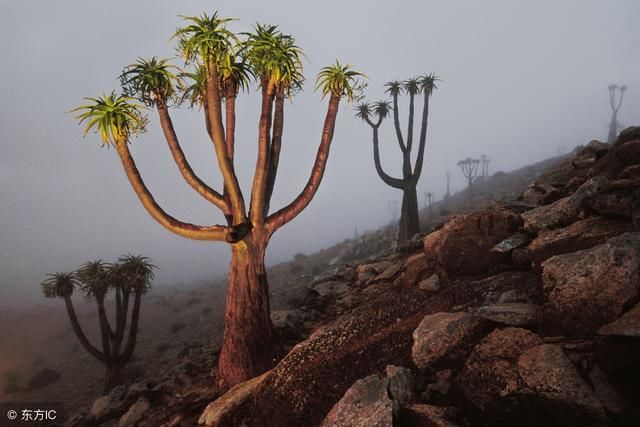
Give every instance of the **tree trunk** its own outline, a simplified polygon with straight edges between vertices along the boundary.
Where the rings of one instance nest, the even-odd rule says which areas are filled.
[[[219,359],[219,377],[222,383],[231,386],[256,376],[272,368],[276,354],[275,336],[270,316],[267,278],[264,263],[266,242],[256,242],[253,235],[248,237],[232,246],[232,254],[227,295],[223,343]]]
[[[124,376],[123,371],[123,367],[118,364],[111,365],[106,365],[106,373],[104,385],[104,395],[108,394],[113,388],[119,385],[125,384]]]
[[[473,178],[468,178],[468,187],[469,197],[473,197],[474,193],[473,184]]]
[[[418,208],[418,203],[416,187],[408,185],[404,188],[403,193],[402,208],[397,243],[400,245],[408,241],[416,234],[420,232]]]

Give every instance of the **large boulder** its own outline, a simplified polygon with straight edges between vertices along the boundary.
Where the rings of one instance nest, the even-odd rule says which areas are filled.
[[[606,173],[611,177],[616,177],[625,169],[629,166],[640,163],[640,127],[630,127],[623,130],[619,135],[611,150],[594,165],[593,170],[594,174]]]
[[[523,213],[524,225],[525,230],[531,233],[537,233],[545,229],[555,228],[568,225],[579,219],[584,203],[586,199],[606,190],[609,188],[610,182],[605,175],[599,175],[587,181],[583,184],[571,195],[558,200],[553,203],[539,207]]]
[[[425,316],[418,327],[413,333],[412,361],[420,369],[432,369],[437,370],[446,368],[459,367],[473,347],[488,331],[488,322],[464,312],[450,313],[443,312]]]
[[[198,424],[214,427],[222,427],[234,425],[234,418],[241,407],[249,402],[258,388],[265,380],[271,371],[268,372],[247,381],[238,384],[232,388],[226,393],[208,405],[198,419]]]
[[[589,248],[598,244],[604,243],[607,239],[622,233],[633,230],[633,226],[629,221],[625,221],[618,219],[609,219],[594,217],[578,221],[564,228],[545,230],[541,231],[536,239],[535,239],[526,247],[526,256],[529,262],[539,265],[552,256]]]
[[[612,336],[619,336],[640,337],[640,303],[635,305],[632,309],[625,313],[619,318],[611,323],[604,325],[596,331],[599,335]]]
[[[393,427],[393,403],[388,394],[389,380],[376,374],[356,381],[347,391],[339,402],[334,406],[321,424],[321,427]]]
[[[490,251],[494,246],[513,234],[521,224],[520,216],[498,206],[491,209],[463,216],[457,217],[445,224],[443,228],[427,236],[424,240],[424,251],[427,262],[434,262],[451,275],[460,275],[480,273],[485,272],[495,265],[510,259],[503,254]]]
[[[436,406],[425,404],[413,404],[401,410],[398,425],[409,427],[454,427],[458,426],[450,420],[455,419],[457,415],[455,409],[446,407]]]
[[[494,415],[503,412],[509,413],[513,409],[503,407],[506,403],[506,397],[510,397],[525,387],[523,380],[518,376],[516,365],[519,356],[527,350],[543,344],[542,340],[532,332],[523,329],[510,327],[492,332],[480,341],[467,360],[458,378],[458,385],[465,399],[478,411]]]
[[[464,397],[486,425],[511,425],[517,419],[520,426],[555,426],[576,425],[601,426],[607,424],[602,406],[591,389],[582,379],[571,362],[559,346],[544,343],[537,335],[519,328],[507,328],[502,330],[497,330],[486,336],[474,349],[458,378],[458,384]]]
[[[640,233],[626,233],[608,240],[605,244],[585,250],[553,257],[543,263],[543,288],[549,299],[544,306],[543,324],[546,332],[551,333],[560,332],[575,336],[592,334],[600,327],[617,319],[622,313],[636,298],[640,290]]]

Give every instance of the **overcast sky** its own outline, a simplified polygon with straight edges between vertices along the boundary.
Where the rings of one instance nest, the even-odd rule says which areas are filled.
[[[435,71],[443,79],[432,98],[427,155],[419,191],[433,191],[438,199],[444,193],[445,171],[451,168],[454,190],[465,184],[455,164],[460,159],[485,153],[491,158],[490,171],[513,169],[556,154],[560,146],[567,150],[595,138],[606,138],[609,113],[607,85],[618,82],[629,86],[619,119],[626,125],[640,122],[640,2],[635,0],[457,1],[198,1],[0,0],[0,303],[10,303],[26,296],[39,296],[39,283],[47,272],[72,269],[93,258],[113,259],[127,251],[151,256],[160,268],[158,283],[175,284],[225,275],[230,251],[225,243],[191,241],[172,235],[148,216],[130,187],[114,149],[101,148],[96,135],[84,137],[69,111],[87,96],[97,96],[117,88],[119,71],[138,57],[175,55],[169,37],[182,20],[178,16],[218,11],[223,16],[239,18],[229,26],[235,31],[248,31],[255,22],[274,24],[294,36],[307,55],[305,90],[286,106],[285,130],[280,169],[272,206],[278,208],[294,198],[306,182],[318,144],[326,106],[312,84],[319,69],[339,58],[369,75],[368,100],[380,99],[385,82]],[[373,229],[390,220],[387,202],[401,199],[401,193],[384,185],[373,168],[370,129],[354,117],[352,106],[341,107],[325,179],[310,207],[273,237],[268,254],[269,263],[285,260],[298,252],[312,252],[353,235],[356,225],[360,231]],[[132,151],[147,185],[165,210],[184,221],[207,224],[223,221],[221,215],[187,186],[179,175],[151,110],[149,132],[133,141]],[[215,188],[222,188],[212,148],[206,137],[201,112],[185,109],[172,112],[181,143],[195,171]],[[238,99],[236,164],[245,193],[249,190],[255,161],[259,96],[254,90]],[[396,143],[387,122],[381,139],[383,162],[388,173],[399,176],[400,166]]]

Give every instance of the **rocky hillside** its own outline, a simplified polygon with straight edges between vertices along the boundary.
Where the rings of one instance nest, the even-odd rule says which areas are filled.
[[[367,254],[364,261],[334,262],[335,268],[293,288],[273,317],[287,352],[271,371],[229,390],[215,389],[215,350],[198,348],[162,379],[118,389],[96,401],[88,414],[78,415],[70,425],[190,426],[197,423],[212,426],[575,426],[640,425],[640,175],[640,128],[627,128],[613,145],[593,141],[537,176],[516,201],[508,197],[472,213],[457,215],[444,222],[433,220],[435,229],[404,247]]]

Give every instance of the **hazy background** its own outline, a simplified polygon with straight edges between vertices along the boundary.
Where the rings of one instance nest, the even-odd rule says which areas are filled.
[[[85,137],[69,112],[87,96],[97,96],[116,88],[119,71],[140,56],[172,56],[175,48],[168,38],[181,22],[177,16],[219,11],[221,15],[239,18],[229,28],[247,32],[255,22],[275,24],[294,36],[307,55],[305,91],[286,106],[284,144],[273,206],[277,209],[294,198],[306,182],[319,140],[326,105],[312,89],[317,70],[338,58],[369,74],[368,99],[375,100],[383,96],[383,83],[434,71],[444,79],[432,97],[427,154],[419,192],[433,191],[438,199],[444,194],[445,170],[452,169],[452,189],[461,189],[465,182],[455,164],[460,159],[485,153],[491,158],[490,172],[514,169],[606,135],[610,115],[607,87],[611,82],[630,85],[619,118],[626,125],[640,122],[640,1],[614,1],[363,1],[118,1],[0,0],[0,304],[5,305],[40,298],[39,283],[47,272],[72,269],[96,257],[110,261],[127,251],[151,256],[160,268],[157,284],[179,284],[226,275],[229,248],[224,243],[196,242],[172,235],[149,217],[128,184],[115,151],[101,147],[97,135]],[[325,178],[311,206],[274,236],[268,252],[268,263],[284,260],[299,252],[311,252],[353,235],[356,225],[361,232],[389,221],[388,201],[401,199],[400,193],[384,185],[374,172],[369,128],[353,117],[352,106],[342,106]],[[181,179],[163,139],[153,110],[148,133],[133,142],[132,152],[151,191],[168,212],[185,221],[207,224],[223,221],[216,208],[201,200]],[[186,109],[173,112],[174,123],[188,158],[199,176],[220,190],[221,186],[212,147],[206,136],[201,113]],[[255,163],[259,95],[254,91],[238,98],[236,164],[245,193],[249,191]],[[388,174],[400,173],[398,149],[388,122],[382,140],[383,163]]]

